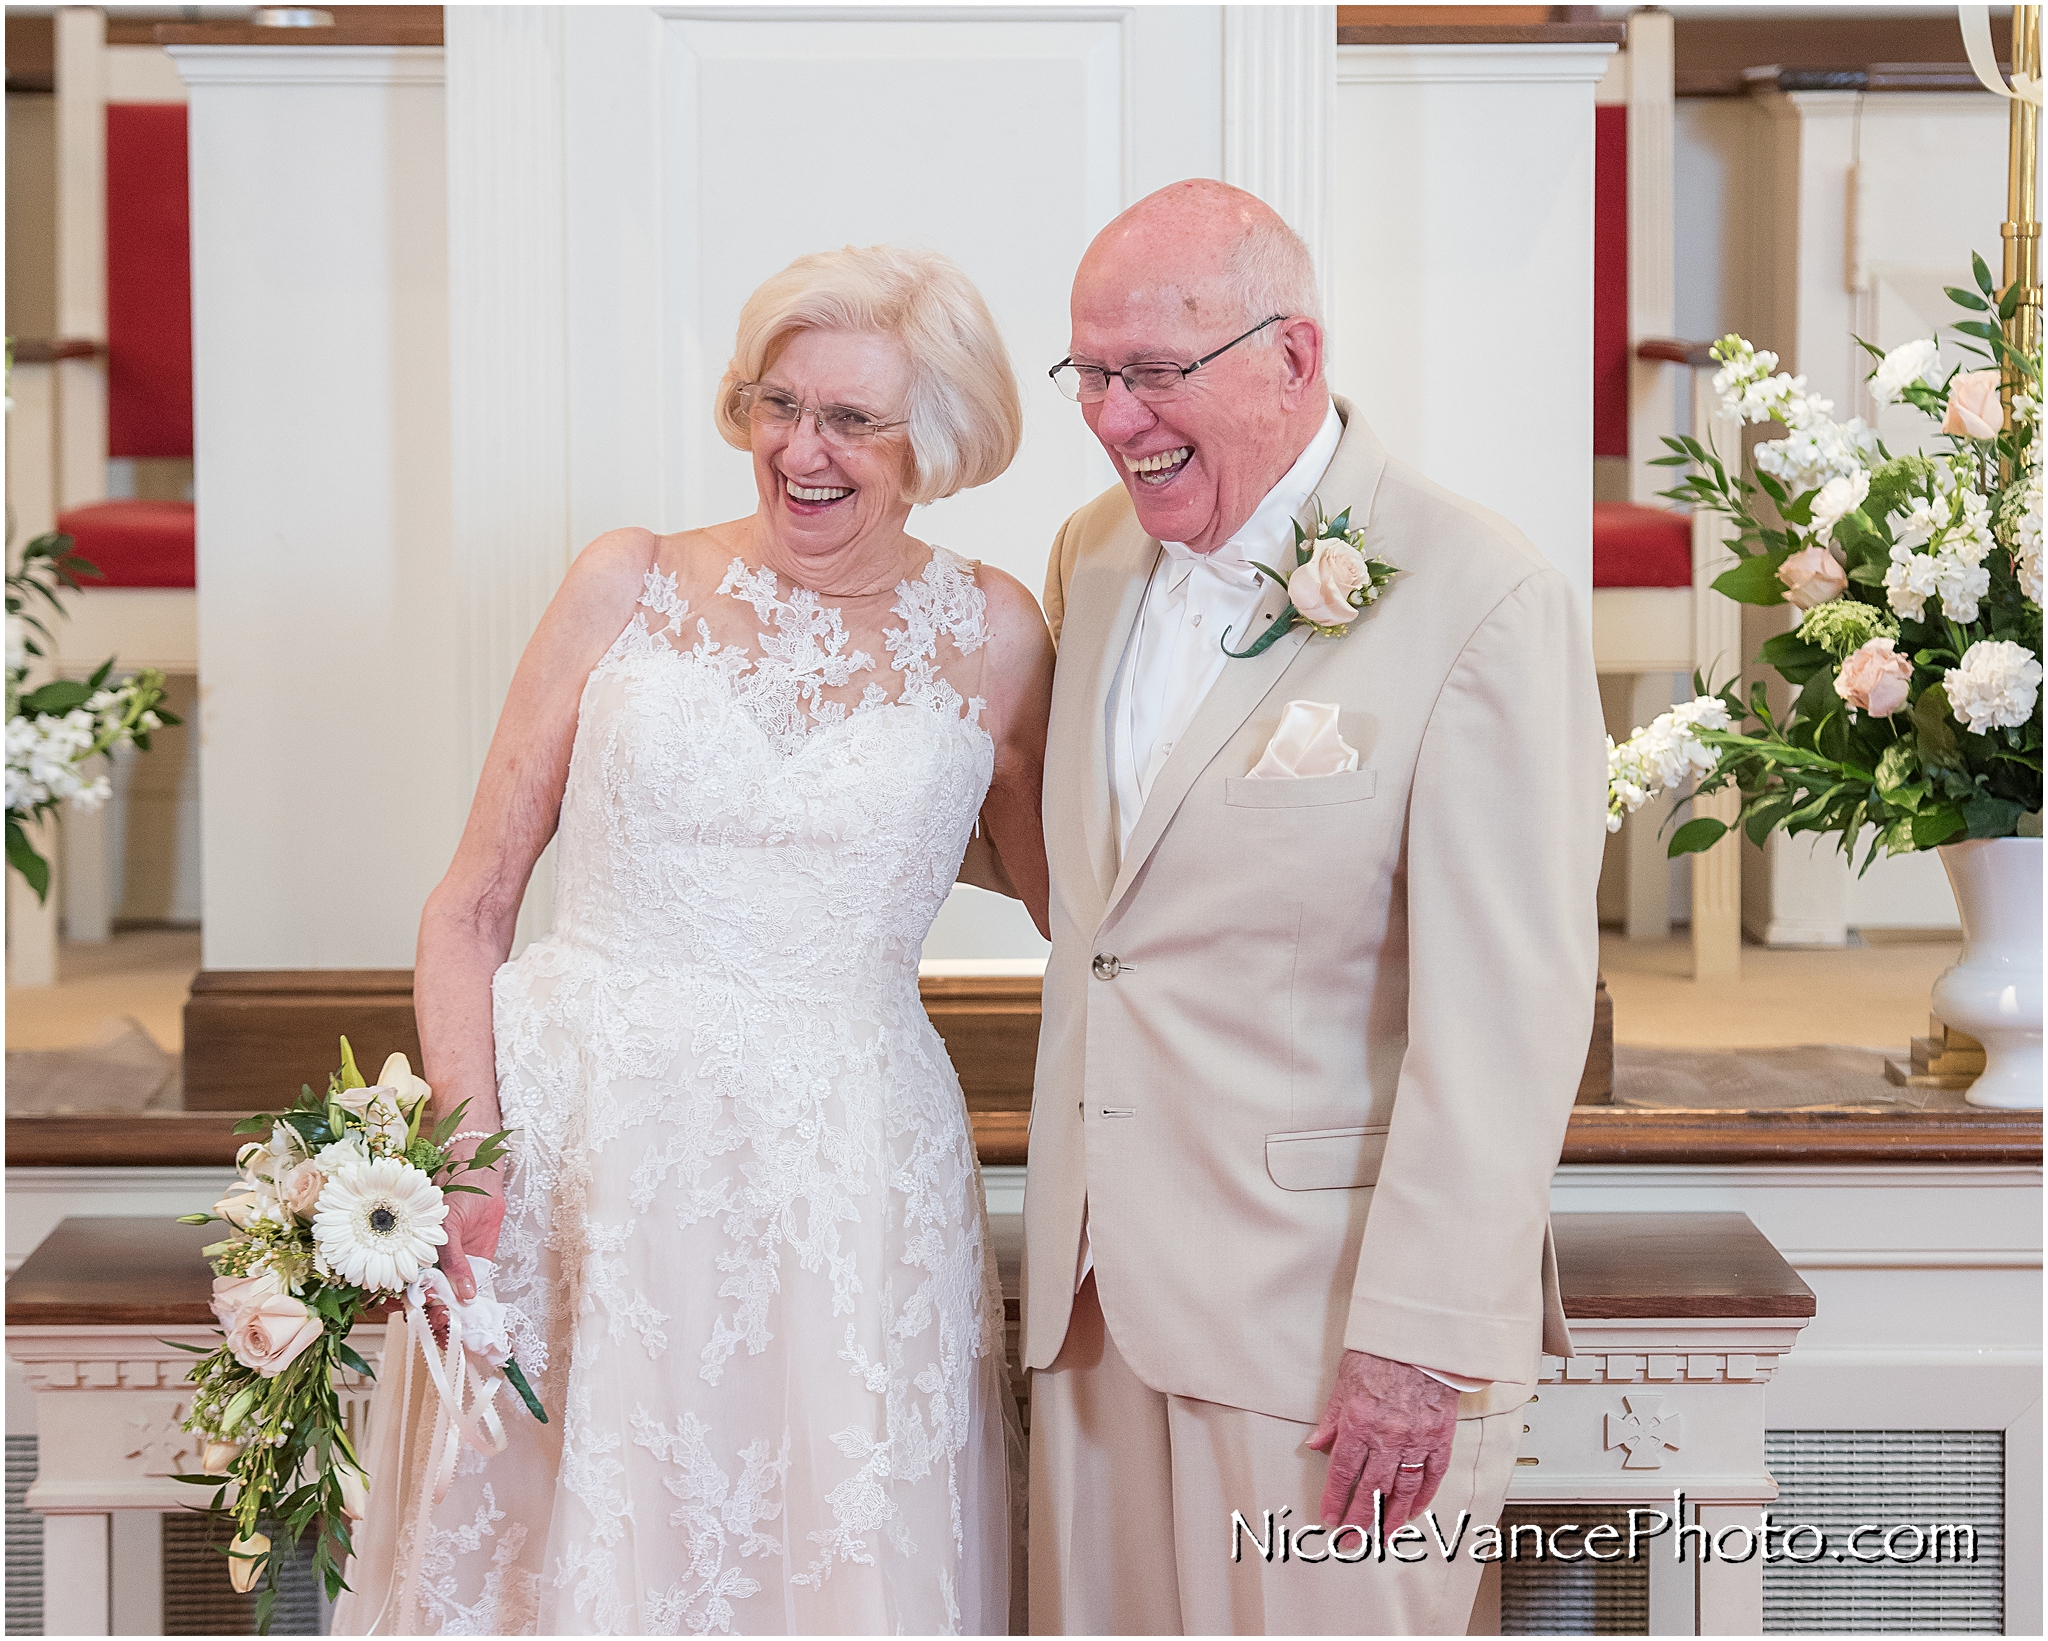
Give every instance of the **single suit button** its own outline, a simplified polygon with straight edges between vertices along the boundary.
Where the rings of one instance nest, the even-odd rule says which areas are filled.
[[[1115,979],[1124,967],[1117,956],[1109,954],[1097,954],[1093,960],[1092,966],[1095,977],[1101,980],[1107,981]]]

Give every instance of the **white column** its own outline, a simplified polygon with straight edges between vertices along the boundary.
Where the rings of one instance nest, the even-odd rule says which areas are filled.
[[[163,1589],[162,1512],[148,1510],[123,1510],[111,1514],[110,1634],[154,1637],[164,1632]]]
[[[577,548],[570,535],[563,59],[563,20],[559,6],[464,6],[447,11],[451,399],[453,416],[451,521],[462,672],[460,682],[465,779],[474,787],[516,664]],[[516,944],[546,931],[552,908],[552,848],[537,867],[522,910]]]
[[[1353,397],[1389,450],[1453,490],[1508,517],[1565,573],[1588,606],[1591,594],[1593,93],[1613,52],[1610,45],[1339,46],[1334,127],[1333,316],[1342,345],[1332,372],[1333,386]]]
[[[451,567],[444,108],[440,49],[296,45],[172,47],[190,89],[200,656],[207,687],[200,711],[204,959],[209,968],[408,967],[421,905],[452,855],[468,793],[458,665],[465,634]]]
[[[110,1571],[110,1519],[107,1513],[53,1514],[44,1518],[43,1589],[43,1633],[50,1636],[111,1634]]]
[[[1230,5],[1223,7],[1223,180],[1257,195],[1281,215],[1308,244],[1319,273],[1326,321],[1330,315],[1333,289],[1330,256],[1332,114],[1336,72],[1336,18],[1334,5]]]
[[[1767,92],[1759,98],[1768,118],[1764,229],[1762,244],[1764,321],[1753,341],[1780,354],[1780,369],[1805,375],[1812,390],[1835,401],[1837,417],[1849,416],[1863,357],[1853,338],[1856,308],[1848,262],[1850,194],[1863,94],[1853,92]],[[1828,838],[1790,836],[1772,833],[1751,868],[1765,873],[1746,920],[1751,934],[1769,945],[1840,945],[1847,939],[1847,911],[1852,870]]]
[[[1717,686],[1741,670],[1743,606],[1711,589],[1712,582],[1737,562],[1729,543],[1734,527],[1721,515],[1700,508],[1692,516],[1694,658],[1696,670]],[[1692,937],[1695,980],[1732,979],[1740,974],[1742,931],[1742,840],[1733,832],[1691,859]],[[1737,466],[1742,445],[1741,423],[1721,411],[1706,372],[1696,371],[1694,422],[1727,465]],[[1718,819],[1732,827],[1740,810],[1740,793],[1732,788],[1693,799],[1692,817]]]
[[[57,323],[59,336],[104,342],[106,334],[105,115],[105,14],[94,7],[64,7],[55,14],[55,77],[57,89]],[[68,507],[106,497],[107,426],[106,362],[103,357],[61,360],[52,367],[57,379],[57,506]]]
[[[61,863],[58,846],[59,826],[48,816],[27,829],[31,843],[51,866],[51,878],[47,898],[41,902],[19,874],[10,867],[6,871],[7,984],[11,987],[46,987],[56,983],[58,971],[58,921]]]
[[[1674,20],[1669,12],[1643,8],[1628,18],[1627,182],[1629,335],[1631,346],[1640,339],[1675,335]],[[1666,452],[1660,438],[1676,428],[1675,383],[1685,381],[1685,368],[1634,357],[1630,358],[1630,497],[1640,505],[1662,505],[1657,492],[1671,487],[1670,471],[1650,464]]]

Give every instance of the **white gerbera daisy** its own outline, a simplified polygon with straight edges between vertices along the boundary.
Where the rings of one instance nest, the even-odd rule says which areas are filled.
[[[443,1195],[422,1170],[398,1159],[382,1159],[349,1170],[333,1178],[321,1192],[313,1223],[314,1243],[339,1278],[364,1289],[400,1291],[434,1258],[434,1249],[447,1241],[442,1225],[447,1211]]]

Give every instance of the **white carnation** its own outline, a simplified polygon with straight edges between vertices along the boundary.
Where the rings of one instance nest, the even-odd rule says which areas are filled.
[[[2039,659],[2023,645],[2003,640],[1985,640],[1972,645],[1964,654],[1960,666],[1946,671],[1944,688],[1955,716],[1972,732],[1985,733],[1993,729],[2023,726],[2031,718],[2044,674]]]
[[[1931,339],[1920,339],[1903,344],[1886,354],[1869,379],[1873,396],[1881,404],[1897,403],[1906,388],[1918,384],[1933,385],[1938,363],[1937,343]]]
[[[1822,487],[1812,506],[1811,526],[1813,533],[1823,541],[1828,539],[1836,523],[1843,517],[1859,508],[1867,498],[1870,486],[1870,474],[1859,467],[1853,474],[1832,479]]]

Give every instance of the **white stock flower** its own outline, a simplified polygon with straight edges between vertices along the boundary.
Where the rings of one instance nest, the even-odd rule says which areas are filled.
[[[1973,643],[1962,657],[1961,665],[1945,672],[1944,687],[1955,716],[1972,732],[1985,733],[1993,729],[2018,727],[2026,724],[2032,715],[2044,673],[2038,657],[2023,645],[2002,640]]]
[[[330,1268],[343,1280],[364,1289],[400,1291],[434,1258],[433,1250],[448,1240],[442,1225],[447,1211],[443,1195],[422,1170],[395,1158],[371,1162],[331,1179],[321,1193],[312,1226],[316,1246]]]
[[[1609,741],[1609,811],[1607,830],[1618,831],[1625,813],[1634,813],[1655,796],[1713,772],[1719,755],[1696,738],[1696,730],[1726,730],[1731,722],[1725,702],[1714,696],[1702,696],[1662,714],[1618,747]]]
[[[1872,396],[1881,404],[1897,403],[1904,390],[1914,384],[1934,386],[1938,361],[1937,343],[1931,339],[1918,339],[1899,346],[1886,354],[1870,377]]]
[[[1756,351],[1741,337],[1728,336],[1715,346],[1716,357],[1726,361],[1712,380],[1726,410],[1748,424],[1775,421],[1787,427],[1788,437],[1758,445],[1753,454],[1757,469],[1783,482],[1795,495],[1821,488],[1833,479],[1846,477],[1867,466],[1878,450],[1875,433],[1858,417],[1845,424],[1832,421],[1832,401],[1806,393],[1806,378],[1774,373],[1777,355]]]
[[[1927,599],[1939,596],[1945,617],[1964,624],[1975,620],[1991,579],[1983,563],[1993,545],[1988,502],[1972,488],[1958,482],[1945,466],[1935,470],[1935,497],[1915,497],[1902,521],[1894,526],[1894,543],[1884,581],[1891,608],[1905,619],[1922,620]]]

